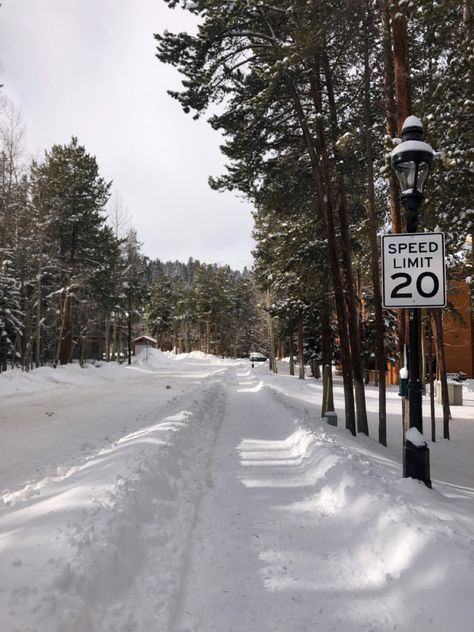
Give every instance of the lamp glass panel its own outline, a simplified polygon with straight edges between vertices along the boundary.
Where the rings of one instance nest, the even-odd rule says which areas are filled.
[[[430,167],[429,163],[425,162],[420,162],[418,166],[417,189],[420,193],[422,193],[428,176]]]
[[[417,166],[414,161],[405,161],[397,164],[396,167],[396,173],[399,181],[400,187],[402,192],[406,192],[414,189],[416,170]]]

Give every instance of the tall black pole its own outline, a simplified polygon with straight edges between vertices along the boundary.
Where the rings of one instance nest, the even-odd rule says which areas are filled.
[[[409,307],[408,388],[409,416],[409,431],[404,435],[403,456],[403,476],[416,478],[431,488],[429,450],[423,436],[422,401],[422,388],[420,376],[420,308],[424,302],[413,301],[420,307]],[[406,232],[412,234],[417,232],[418,212],[423,201],[423,189],[434,154],[432,147],[423,141],[423,128],[420,120],[414,116],[409,116],[404,122],[402,130],[402,140],[392,152],[391,159],[400,184],[402,194],[401,199],[405,211],[406,225]],[[412,294],[405,294],[404,297],[412,297]]]
[[[409,426],[417,428],[420,433],[423,434],[422,407],[422,388],[420,376],[420,316],[419,309],[409,309],[409,367],[408,395],[409,403]]]
[[[408,309],[409,313],[409,362],[408,366],[409,372],[408,390],[409,408],[409,427],[416,427],[422,435],[423,431],[422,410],[422,389],[420,377],[420,310],[417,308]],[[417,210],[406,208],[406,223],[407,233],[415,233],[417,230]]]
[[[409,419],[409,428],[415,428],[423,435],[422,394],[422,388],[420,372],[420,344],[421,340],[420,323],[420,308],[412,308],[408,310],[409,316],[408,383]],[[429,448],[425,445],[416,445],[405,439],[403,450],[403,476],[415,478],[425,483],[431,489]],[[417,232],[418,212],[423,197],[421,196],[407,197],[403,201],[406,219],[406,233],[413,233]]]

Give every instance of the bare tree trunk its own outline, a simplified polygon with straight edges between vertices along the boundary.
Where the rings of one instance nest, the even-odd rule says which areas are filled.
[[[55,358],[55,365],[59,365],[63,338],[64,331],[66,326],[67,313],[69,301],[69,288],[67,287],[65,288],[64,301],[62,306],[61,315],[61,323],[58,337],[56,353]]]
[[[64,318],[62,326],[62,334],[59,355],[59,360],[62,365],[66,365],[71,361],[72,353],[73,333],[72,310],[72,301],[68,291],[65,300],[64,315],[63,313]]]
[[[118,317],[116,312],[115,311],[113,319],[112,338],[112,360],[116,360],[118,356]]]
[[[386,126],[387,134],[392,138],[397,136],[398,130],[395,100],[395,82],[394,59],[392,44],[392,32],[388,0],[378,0],[381,14],[381,31],[383,46],[384,74],[384,102],[386,118]],[[388,175],[389,184],[389,192],[392,233],[399,233],[403,231],[403,222],[400,205],[400,198],[395,173],[391,168]],[[399,309],[397,313],[399,344],[399,369],[405,364],[404,355],[407,327],[405,310]]]
[[[270,362],[269,366],[270,370],[274,373],[278,373],[276,359],[275,342],[273,328],[273,319],[269,315],[270,341]]]
[[[132,311],[133,309],[131,293],[129,291],[128,296],[128,305],[127,328],[127,336],[128,354],[127,352],[128,360],[128,365],[131,365],[132,361]]]
[[[269,365],[269,369],[274,373],[278,373],[277,368],[275,348],[275,343],[273,321],[272,317],[268,311],[268,322],[269,344],[270,352]],[[271,291],[267,288],[266,295],[266,302],[267,310],[269,310],[270,306],[272,302],[271,295]]]
[[[173,334],[173,352],[176,354],[174,355],[178,354],[179,340],[179,325],[175,323]]]
[[[80,340],[80,366],[82,367],[84,366],[85,358],[86,341],[86,337],[81,333]]]
[[[395,94],[396,96],[398,133],[401,135],[402,126],[406,118],[412,114],[411,93],[410,87],[409,70],[408,36],[407,31],[407,19],[400,8],[398,0],[389,0],[392,30],[393,36],[392,41],[393,45],[394,61]]]
[[[338,202],[339,225],[341,236],[341,243],[342,261],[346,285],[345,297],[347,304],[348,330],[356,401],[357,421],[357,431],[369,435],[366,409],[364,380],[357,313],[357,306],[352,267],[351,253],[352,249],[348,223],[346,190],[344,177],[339,167],[339,154],[337,149],[338,131],[337,111],[335,102],[331,69],[325,51],[322,56],[326,81],[326,87],[329,103],[334,158],[336,165],[336,183]],[[326,141],[326,137],[321,115],[316,126],[321,154],[326,191],[327,205],[331,210],[334,205],[332,191],[331,172]],[[310,78],[313,101],[317,114],[322,115],[322,87],[320,77],[319,63],[316,63],[315,71]]]
[[[294,376],[295,372],[294,367],[294,358],[293,341],[293,337],[291,334],[288,338],[289,350],[289,372],[291,376]]]
[[[437,345],[438,372],[441,385],[441,390],[443,414],[443,438],[450,439],[449,423],[450,417],[450,413],[449,398],[447,382],[446,368],[444,346],[444,339],[442,317],[442,313],[441,309],[433,309],[432,311],[434,319],[435,330],[436,334]]]
[[[304,351],[304,345],[303,322],[303,318],[300,316],[298,320],[298,351],[299,373],[299,379],[305,379]]]
[[[432,318],[431,312],[428,312],[427,326],[428,334],[428,367],[429,375],[430,397],[431,434],[432,443],[436,441],[436,429],[435,406],[434,381],[433,378],[433,341]]]
[[[109,362],[110,358],[110,317],[108,313],[105,316],[105,346],[106,362]]]
[[[346,428],[354,435],[356,434],[356,427],[351,356],[348,338],[347,318],[343,288],[338,259],[335,233],[334,218],[331,210],[328,206],[320,170],[319,161],[314,142],[308,127],[306,117],[295,85],[289,79],[288,86],[292,93],[295,112],[303,133],[303,137],[311,163],[315,186],[315,190],[319,200],[319,216],[327,236],[330,267],[333,281],[339,333],[344,390]]]
[[[364,110],[365,132],[368,196],[369,226],[369,236],[371,256],[371,270],[374,299],[376,338],[377,349],[376,356],[378,375],[379,417],[379,441],[382,445],[387,446],[386,423],[386,362],[384,344],[384,324],[383,320],[379,262],[379,253],[377,239],[377,219],[376,214],[372,146],[372,126],[370,100],[370,79],[368,22],[369,16],[367,13],[366,18],[364,37]],[[366,4],[368,12],[370,7]]]
[[[206,321],[206,353],[209,354],[210,352],[210,322],[208,318]]]
[[[320,379],[321,376],[319,364],[316,358],[312,358],[311,361],[311,366],[312,376],[316,379]]]
[[[40,239],[40,245],[38,259],[37,279],[36,288],[36,299],[37,303],[36,308],[36,324],[35,347],[35,362],[37,369],[40,365],[41,351],[41,313],[42,291],[42,239]]]
[[[330,321],[330,309],[327,301],[324,296],[323,299],[320,310],[321,336],[321,345],[322,365],[324,371],[324,366],[328,365],[332,368],[332,337]]]
[[[331,367],[328,365],[323,365],[323,393],[321,414],[321,418],[325,417],[328,411],[334,412],[333,390],[332,371]]]
[[[277,342],[277,357],[279,361],[281,361],[283,357],[283,343],[281,338],[279,335]]]

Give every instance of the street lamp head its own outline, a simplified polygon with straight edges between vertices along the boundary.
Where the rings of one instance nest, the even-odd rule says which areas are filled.
[[[409,115],[405,120],[402,127],[402,138],[404,134],[410,134],[409,140],[422,140],[423,132],[423,126],[421,120],[417,117],[413,115]]]
[[[403,205],[409,210],[418,211],[423,199],[423,191],[434,155],[432,147],[423,141],[423,130],[421,122],[416,116],[410,116],[405,120],[402,130],[402,142],[395,147],[391,154],[391,161],[400,185]]]

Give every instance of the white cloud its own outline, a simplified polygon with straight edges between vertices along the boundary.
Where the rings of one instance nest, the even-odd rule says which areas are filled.
[[[162,0],[4,0],[0,12],[0,58],[3,68],[1,80],[7,92],[23,110],[28,129],[27,144],[34,155],[56,143],[65,143],[75,134],[89,152],[96,155],[103,175],[113,181],[131,212],[146,254],[164,259],[186,259],[190,256],[209,262],[218,261],[237,267],[251,264],[250,250],[252,246],[250,206],[229,193],[219,194],[209,189],[206,178],[223,172],[223,159],[218,149],[221,138],[203,121],[193,121],[165,91],[179,87],[181,78],[172,68],[163,65],[156,59],[153,33],[167,29],[173,31],[194,28],[193,17],[176,10],[171,12]]]

